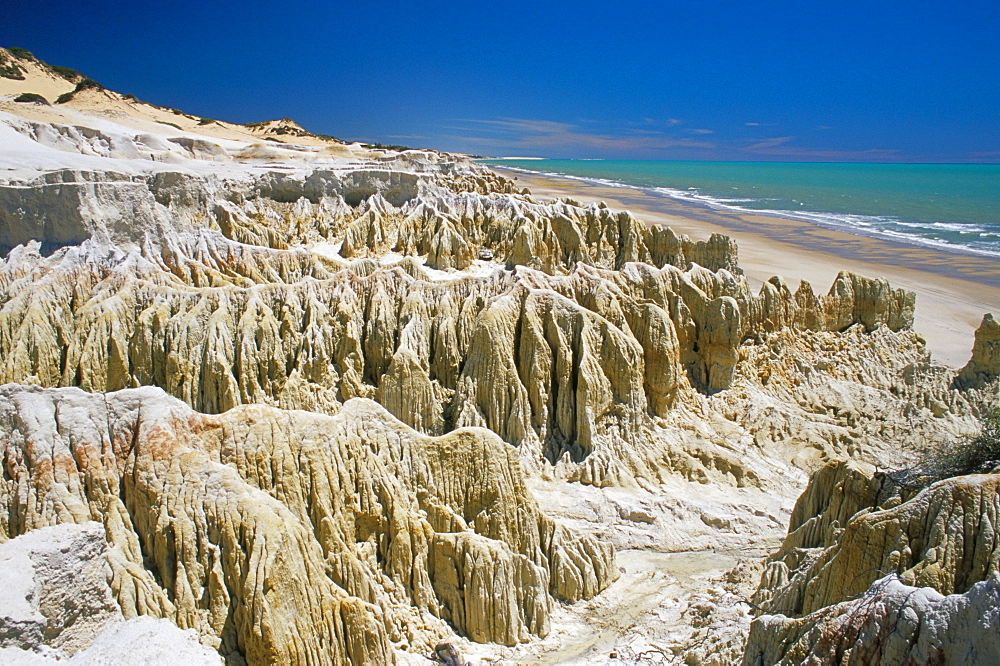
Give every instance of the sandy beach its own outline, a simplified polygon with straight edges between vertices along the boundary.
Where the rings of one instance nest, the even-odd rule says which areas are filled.
[[[839,271],[847,270],[871,277],[886,277],[892,285],[914,291],[918,295],[914,328],[924,337],[935,361],[958,368],[969,360],[974,334],[985,313],[1000,314],[1000,261],[839,232],[791,219],[715,209],[656,195],[637,188],[605,186],[569,178],[529,174],[493,167],[507,177],[516,178],[519,187],[528,187],[536,198],[570,197],[585,203],[603,201],[613,208],[628,210],[646,223],[667,225],[698,240],[716,232],[734,236],[739,246],[740,264],[754,287],[776,274],[784,277],[794,291],[801,279],[807,279],[818,293],[828,290]]]

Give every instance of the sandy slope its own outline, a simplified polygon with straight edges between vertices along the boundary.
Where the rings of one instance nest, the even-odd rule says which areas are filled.
[[[356,143],[352,144],[310,133],[290,119],[269,120],[249,126],[201,117],[176,109],[158,106],[110,90],[88,89],[76,92],[71,100],[60,104],[55,103],[60,95],[73,92],[79,79],[62,77],[39,61],[14,57],[8,50],[0,48],[0,59],[19,68],[24,79],[0,78],[0,110],[17,115],[32,121],[94,126],[94,118],[108,120],[129,129],[157,134],[169,134],[176,131],[195,134],[212,139],[253,143],[265,142],[321,149],[325,156],[344,158],[377,157],[379,152],[366,149]],[[13,101],[16,96],[27,92],[41,94],[50,104],[18,103]]]

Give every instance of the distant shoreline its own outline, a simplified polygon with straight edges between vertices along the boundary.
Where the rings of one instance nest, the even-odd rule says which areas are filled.
[[[974,333],[986,311],[1000,315],[1000,263],[994,259],[956,253],[835,230],[792,219],[743,211],[718,210],[708,206],[655,195],[638,187],[601,185],[573,178],[527,173],[494,165],[490,167],[527,188],[538,198],[571,197],[584,203],[604,201],[612,208],[630,210],[644,222],[669,226],[698,240],[716,232],[734,236],[739,246],[740,265],[755,287],[775,274],[783,276],[794,291],[800,279],[809,280],[815,291],[826,293],[840,270],[849,270],[869,277],[886,277],[892,285],[917,292],[915,331],[923,335],[935,360],[957,368],[965,364],[970,356]]]

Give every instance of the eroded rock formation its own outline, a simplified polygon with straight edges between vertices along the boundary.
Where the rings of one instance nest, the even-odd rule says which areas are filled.
[[[988,384],[1000,376],[1000,323],[990,314],[986,314],[976,332],[972,355],[967,365],[963,367],[956,379],[956,384],[961,387],[972,388],[978,388]]]
[[[145,615],[169,618],[182,628],[194,628],[224,655],[239,654],[252,663],[350,660],[355,663],[382,663],[392,660],[391,642],[425,647],[442,632],[441,617],[476,640],[512,643],[546,633],[553,599],[572,601],[593,596],[617,576],[610,547],[561,527],[540,513],[524,486],[516,452],[485,429],[462,429],[438,439],[418,435],[368,399],[350,400],[336,417],[250,405],[215,416],[201,415],[157,389],[144,388],[99,395],[72,389],[44,390],[10,385],[0,388],[0,418],[6,434],[2,456],[5,462],[0,527],[7,538],[53,524],[98,520],[108,532],[113,592],[126,617]]]
[[[817,472],[797,503],[787,537],[765,571],[753,602],[764,615],[753,623],[744,663],[824,663],[835,658],[840,663],[869,663],[873,658],[886,663],[907,663],[911,657],[919,663],[966,653],[980,628],[968,626],[973,617],[995,617],[1000,552],[994,537],[1000,494],[1000,474],[976,475],[944,479],[919,491],[901,485],[867,465],[851,462],[834,462]],[[995,653],[998,646],[986,641],[973,651],[983,656]]]
[[[285,180],[266,191],[297,200],[279,215],[272,199],[246,200],[244,209],[270,211],[261,224],[276,238],[288,239],[292,221],[309,231],[342,228],[340,255],[236,243],[209,226],[184,234],[147,229],[120,248],[91,241],[46,256],[37,242],[11,252],[0,277],[0,353],[7,360],[0,369],[1,380],[104,391],[153,384],[205,412],[218,413],[240,404],[263,403],[335,413],[351,397],[374,397],[411,426],[436,435],[461,425],[482,425],[554,462],[563,458],[579,463],[611,440],[632,440],[651,417],[664,417],[680,397],[694,389],[712,393],[731,387],[741,345],[786,328],[840,331],[853,325],[900,330],[912,322],[913,296],[879,281],[842,273],[826,296],[816,297],[806,282],[794,294],[777,278],[753,295],[745,279],[726,270],[638,263],[627,238],[641,230],[633,219],[628,234],[602,231],[579,247],[591,249],[568,257],[557,240],[531,256],[563,257],[539,270],[479,262],[478,275],[433,273],[417,260],[344,259],[354,244],[377,256],[379,246],[431,259],[449,242],[400,240],[407,233],[432,233],[443,225],[472,243],[451,268],[467,268],[473,248],[487,242],[502,256],[502,240],[474,235],[500,218],[540,232],[557,221],[586,237],[586,226],[608,222],[607,208],[580,209],[563,202],[545,206],[508,194],[455,194],[423,181],[408,213],[389,220],[392,204],[377,190],[353,210],[344,202],[311,204],[303,194],[304,182]],[[274,246],[233,203],[222,201],[223,233]],[[166,218],[200,219],[192,209],[151,203]],[[583,479],[598,483],[617,473],[605,461]],[[204,192],[186,199],[203,202],[211,196]]]
[[[0,661],[7,663],[42,664],[59,663],[80,664],[171,661],[189,664],[220,664],[219,656],[199,642],[196,632],[184,632],[164,619],[140,618],[125,620],[108,584],[111,577],[104,527],[97,522],[79,524],[67,523],[37,529],[0,544]]]
[[[778,615],[764,616],[753,624],[743,662],[744,666],[780,665],[863,664],[988,664],[1000,661],[1000,611],[1000,580],[993,578],[977,583],[964,594],[941,595],[931,588],[917,588],[903,584],[897,577],[889,576],[877,581],[860,597],[821,610],[799,619],[791,619]]]
[[[896,570],[905,582],[961,595],[985,575],[993,551],[966,563],[960,545],[992,529],[992,513],[972,509],[995,494],[991,480],[938,488],[924,500],[886,489],[867,466],[903,447],[969,434],[996,394],[995,321],[984,319],[971,362],[961,375],[933,363],[913,330],[914,295],[879,280],[842,272],[824,296],[803,281],[795,292],[776,276],[754,293],[738,266],[736,244],[724,235],[698,242],[600,205],[539,201],[481,166],[433,152],[373,153],[332,159],[324,148],[216,143],[207,139],[2,118],[3,138],[31,156],[31,170],[17,162],[0,186],[0,383],[0,436],[5,474],[0,481],[0,537],[10,538],[53,525],[99,521],[107,536],[112,595],[125,617],[166,617],[235,663],[388,663],[399,650],[426,654],[456,632],[475,641],[514,645],[549,633],[555,603],[592,599],[619,576],[610,542],[570,529],[540,510],[525,478],[582,482],[594,493],[691,482],[792,496],[798,472],[847,455],[861,461],[822,470],[795,509],[792,532],[768,569],[756,602],[773,613],[790,609],[791,624],[770,620],[768,636],[829,609],[872,584],[871,567]],[[667,549],[683,548],[687,520],[745,542],[741,526],[777,519],[744,505],[736,516],[693,503],[670,505]],[[617,517],[651,525],[668,515],[615,499]],[[959,540],[942,519],[957,501],[968,529]],[[738,627],[750,617],[735,613],[725,626]]]

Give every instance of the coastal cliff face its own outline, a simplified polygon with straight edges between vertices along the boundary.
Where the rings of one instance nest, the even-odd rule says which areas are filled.
[[[102,90],[82,90],[64,105],[13,115],[0,99],[1,180],[0,186],[0,358],[0,540],[61,539],[84,524],[90,575],[66,596],[95,595],[109,619],[67,647],[27,591],[12,649],[105,650],[112,629],[151,617],[194,633],[228,663],[381,663],[418,660],[443,642],[482,657],[539,661],[577,658],[569,627],[596,632],[589,646],[611,644],[616,654],[668,652],[696,664],[739,660],[749,631],[748,664],[807,658],[834,618],[850,613],[858,633],[910,611],[902,585],[932,585],[945,598],[925,593],[918,611],[939,618],[990,603],[994,553],[981,537],[992,529],[993,475],[939,483],[913,498],[887,489],[868,466],[975,433],[979,416],[997,401],[997,322],[985,318],[969,365],[958,373],[933,363],[912,327],[915,296],[882,280],[842,272],[825,295],[775,277],[753,291],[728,236],[694,240],[598,204],[538,200],[477,163],[430,151],[368,150],[303,133],[301,145],[252,140],[269,126],[217,125],[217,137],[164,128],[173,114]],[[771,615],[756,621],[736,602],[758,570],[748,542],[770,545],[790,513],[792,529],[768,565],[754,602]],[[879,592],[877,609],[844,610],[873,583]],[[656,570],[686,550],[709,562]],[[934,632],[905,640],[906,655],[922,655]],[[877,583],[874,570],[897,571],[901,582]],[[808,471],[821,468],[792,512]],[[959,514],[967,531],[955,536],[948,521]],[[974,557],[962,549],[970,540],[985,545]]]

